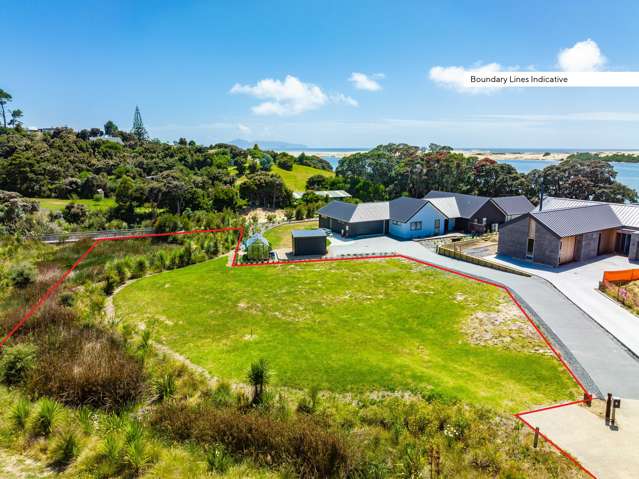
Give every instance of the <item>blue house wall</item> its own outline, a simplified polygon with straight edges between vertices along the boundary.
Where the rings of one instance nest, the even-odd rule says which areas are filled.
[[[444,226],[446,217],[429,203],[422,208],[411,218],[406,223],[401,223],[393,220],[389,221],[389,235],[404,239],[408,239],[431,236],[438,234],[444,234]],[[421,221],[422,225],[421,229],[417,230],[411,230],[411,223]],[[435,231],[435,220],[439,218],[439,230]],[[450,224],[448,229],[451,229]]]

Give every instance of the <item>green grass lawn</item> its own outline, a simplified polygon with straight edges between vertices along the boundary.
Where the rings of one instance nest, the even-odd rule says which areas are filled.
[[[318,220],[316,219],[302,223],[286,224],[268,230],[264,235],[271,245],[272,249],[291,249],[292,247],[291,233],[293,230],[304,229],[315,229],[319,227]]]
[[[295,164],[292,171],[288,171],[273,165],[271,172],[276,173],[282,177],[287,187],[293,191],[306,191],[306,183],[309,177],[319,174],[330,177],[334,176],[334,172],[325,170],[318,169],[302,165]]]
[[[505,293],[495,288],[403,260],[337,262],[228,269],[226,257],[145,278],[123,289],[114,299],[118,318],[131,322],[143,322],[154,331],[154,337],[217,376],[246,383],[246,372],[251,362],[259,358],[267,358],[273,370],[273,383],[298,388],[314,386],[338,392],[376,390],[435,391],[510,412],[533,406],[577,397],[577,388],[555,358],[532,352],[518,352],[504,347],[471,344],[462,328],[476,311],[495,311],[500,302],[506,301]]]
[[[61,211],[69,203],[73,201],[76,203],[85,205],[90,210],[105,210],[111,207],[115,206],[115,198],[106,198],[100,201],[96,201],[92,199],[78,199],[74,200],[66,199],[44,198],[31,198],[38,201],[41,208],[51,211]]]

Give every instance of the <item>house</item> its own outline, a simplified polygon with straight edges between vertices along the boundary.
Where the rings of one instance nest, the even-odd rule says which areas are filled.
[[[523,195],[498,197],[487,197],[449,192],[431,191],[423,198],[429,201],[449,218],[449,224],[445,231],[462,231],[468,233],[484,233],[488,230],[496,230],[499,225],[526,213],[534,209],[534,205]]]
[[[534,206],[523,196],[492,198],[446,192],[432,191],[423,199],[400,197],[387,202],[362,203],[356,204],[339,201],[332,201],[319,210],[319,223],[321,228],[326,228],[345,237],[351,237],[373,235],[388,235],[404,239],[408,239],[441,235],[454,231],[475,232],[484,233],[490,225],[497,225],[532,210]]]
[[[305,193],[314,193],[319,196],[328,198],[329,199],[336,199],[351,198],[351,195],[347,192],[343,190],[323,190],[319,191],[297,192],[293,192],[293,199],[301,199]]]
[[[498,254],[545,264],[555,267],[569,262],[589,260],[600,255],[615,253],[627,256],[631,259],[639,259],[639,204],[622,204],[548,197],[541,202],[541,206],[525,215],[516,218],[501,226],[498,247]]]
[[[308,255],[325,255],[327,252],[327,233],[322,229],[314,229],[312,230],[293,230],[291,234],[292,236],[293,253],[295,256]]]
[[[326,228],[345,237],[354,237],[386,234],[403,239],[409,239],[444,234],[447,216],[426,200],[407,197],[401,197],[387,202],[361,203],[357,204],[335,201],[329,203],[319,210],[319,224],[321,228]]]

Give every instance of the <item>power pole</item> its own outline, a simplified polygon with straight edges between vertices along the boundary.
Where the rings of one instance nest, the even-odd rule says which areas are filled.
[[[140,107],[136,106],[134,114],[133,125],[131,132],[133,134],[139,139],[137,140],[143,141],[148,140],[148,133],[143,124],[143,123],[139,108]]]

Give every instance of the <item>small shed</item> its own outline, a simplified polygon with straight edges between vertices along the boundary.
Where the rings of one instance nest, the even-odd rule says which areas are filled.
[[[292,230],[292,237],[293,253],[295,256],[308,255],[325,255],[327,252],[327,233],[321,229],[315,229],[311,230]]]

